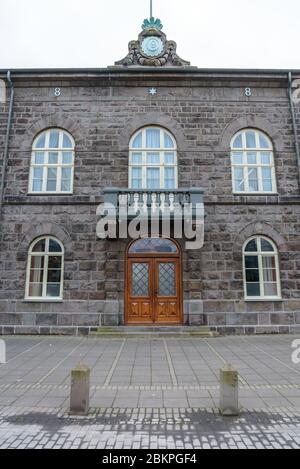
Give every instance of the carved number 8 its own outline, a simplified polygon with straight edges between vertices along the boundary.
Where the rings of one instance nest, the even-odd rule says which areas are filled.
[[[61,95],[61,89],[59,88],[55,88],[54,94],[57,98],[58,97]]]
[[[245,94],[247,97],[251,97],[252,96],[252,92],[251,88],[247,87],[249,88],[245,88]]]

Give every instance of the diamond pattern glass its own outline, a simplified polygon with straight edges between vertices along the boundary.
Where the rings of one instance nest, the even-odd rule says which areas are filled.
[[[139,297],[149,296],[149,265],[146,263],[132,263],[132,296]]]
[[[175,264],[173,263],[160,263],[159,266],[159,295],[160,297],[169,296],[176,296],[176,283]]]

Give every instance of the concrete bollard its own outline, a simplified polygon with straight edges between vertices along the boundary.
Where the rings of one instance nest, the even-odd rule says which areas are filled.
[[[224,368],[220,370],[220,411],[221,415],[228,416],[239,416],[239,392],[238,373],[230,364],[226,364]]]
[[[6,364],[6,345],[5,341],[1,339],[0,342],[0,364]]]
[[[89,401],[90,379],[90,370],[88,366],[84,364],[80,363],[71,371],[71,385],[70,408],[70,414],[77,415],[87,415],[89,410]]]

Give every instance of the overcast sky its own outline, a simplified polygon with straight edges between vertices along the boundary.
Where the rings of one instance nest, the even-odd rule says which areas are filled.
[[[129,41],[137,38],[143,19],[149,16],[149,0],[0,0],[0,68],[65,68],[72,67],[85,68],[106,67],[121,59],[127,54]],[[201,68],[275,68],[300,69],[300,0],[153,0],[154,16],[160,18],[168,38],[177,41],[179,55],[184,59]]]

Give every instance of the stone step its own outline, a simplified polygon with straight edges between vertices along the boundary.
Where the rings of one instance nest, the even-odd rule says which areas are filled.
[[[118,337],[143,336],[147,337],[151,336],[180,337],[217,337],[219,334],[213,331],[211,331],[209,327],[203,326],[135,326],[118,326],[116,327],[101,327],[91,331],[89,335],[92,336],[97,337],[114,336]]]

